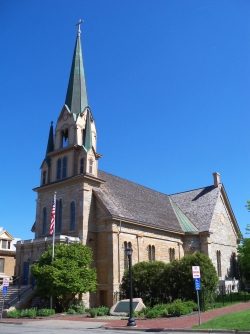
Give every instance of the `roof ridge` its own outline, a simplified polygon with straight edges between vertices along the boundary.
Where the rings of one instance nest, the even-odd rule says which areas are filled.
[[[176,195],[184,193],[187,193],[193,191],[204,189],[212,187],[215,188],[217,188],[213,186],[215,185],[209,185],[211,186],[207,186],[193,189],[179,192],[175,193],[169,194],[169,196]],[[223,183],[219,184],[222,185],[222,184]]]

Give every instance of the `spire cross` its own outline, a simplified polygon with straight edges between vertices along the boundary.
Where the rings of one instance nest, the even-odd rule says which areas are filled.
[[[81,33],[80,26],[84,21],[80,19],[79,18],[79,22],[75,25],[78,26],[78,33]]]

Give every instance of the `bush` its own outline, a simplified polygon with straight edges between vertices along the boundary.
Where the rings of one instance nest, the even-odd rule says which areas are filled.
[[[20,316],[21,311],[20,313],[20,311],[15,309],[15,310],[8,311],[7,314],[7,318],[19,318]]]
[[[85,314],[85,310],[83,309],[79,309],[75,312],[77,312],[77,314]]]
[[[79,299],[74,299],[69,302],[69,304],[68,309],[72,309],[76,311],[76,313],[82,314],[85,313],[85,306],[83,300]]]
[[[67,312],[67,314],[76,314],[77,313],[74,309],[70,308],[69,308]]]
[[[179,316],[184,315],[190,313],[189,311],[190,311],[187,305],[179,299],[176,299],[173,303],[169,304],[168,309],[168,313],[173,316]]]
[[[185,304],[191,311],[189,312],[196,311],[198,310],[198,306],[197,303],[196,303],[193,301],[186,301]]]
[[[97,312],[97,316],[100,316],[109,315],[109,311],[110,311],[108,307],[102,306],[100,307],[98,307],[97,310],[98,310]]]
[[[55,314],[55,310],[53,309],[44,308],[44,309],[37,310],[37,316],[41,316],[44,317],[49,316]]]
[[[168,304],[159,304],[153,307],[155,308],[152,309],[159,311],[160,315],[163,316],[167,316],[168,314]]]
[[[91,318],[97,317],[98,311],[98,309],[96,308],[93,308],[89,309],[90,316],[93,317]]]
[[[159,310],[153,308],[151,309],[148,311],[147,310],[146,317],[147,318],[157,318],[161,316],[161,314]]]

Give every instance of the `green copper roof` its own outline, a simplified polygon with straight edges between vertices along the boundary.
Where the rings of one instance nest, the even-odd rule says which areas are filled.
[[[177,217],[184,232],[198,232],[198,230],[185,215],[180,209],[172,200],[169,196],[169,198],[175,213]]]
[[[50,165],[50,160],[51,162],[50,156],[49,158],[48,153],[52,152],[53,150],[54,152],[54,144],[53,127],[53,122],[51,122],[49,134],[47,148],[46,153],[45,160],[48,166]]]
[[[86,118],[86,122],[83,141],[83,146],[87,153],[92,147],[92,136],[91,125],[90,112],[88,108]]]
[[[85,109],[88,105],[86,85],[85,79],[83,62],[81,45],[80,36],[80,30],[79,28],[77,35],[75,46],[72,63],[70,75],[67,92],[65,103],[69,109],[72,114],[73,112],[74,119],[76,120],[79,114],[84,112]]]

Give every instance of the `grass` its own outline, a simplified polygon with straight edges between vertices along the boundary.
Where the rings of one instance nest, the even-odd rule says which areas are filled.
[[[191,328],[193,329],[220,329],[235,330],[239,331],[240,330],[250,330],[250,311],[249,309],[247,310],[241,311],[217,317],[199,326],[195,326]]]

